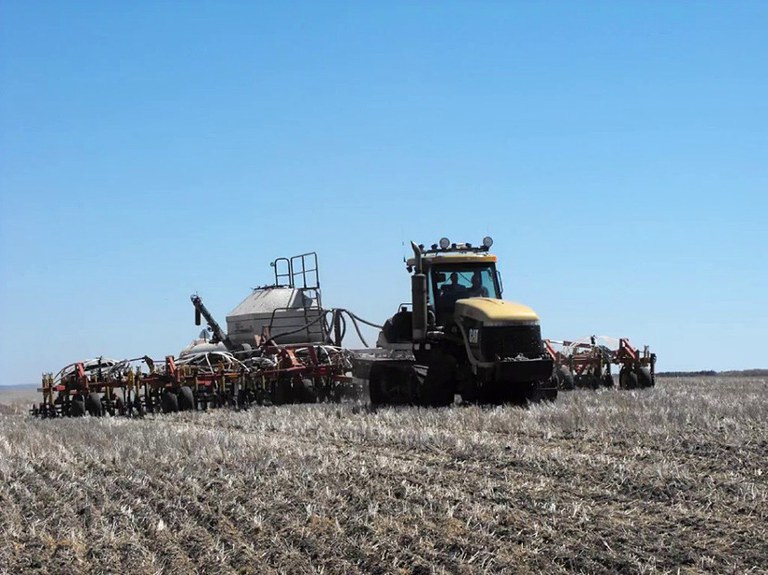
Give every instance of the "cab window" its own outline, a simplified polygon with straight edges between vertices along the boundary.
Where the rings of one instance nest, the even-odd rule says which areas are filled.
[[[452,265],[450,266],[435,266],[432,271],[432,279],[430,287],[433,302],[440,307],[452,307],[456,300],[471,297],[482,297],[501,298],[496,281],[496,275],[493,266],[462,266]]]

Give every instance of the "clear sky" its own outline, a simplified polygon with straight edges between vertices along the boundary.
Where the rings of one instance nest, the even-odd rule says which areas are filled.
[[[541,315],[544,336],[559,339],[594,334],[625,336],[658,352],[660,370],[768,368],[768,231],[768,3],[764,2],[161,2],[3,2],[0,12],[0,384],[27,383],[74,360],[101,355],[118,358],[176,353],[198,334],[188,296],[197,291],[221,321],[256,285],[270,282],[272,259],[314,249],[319,253],[325,301],[380,323],[409,297],[409,280],[402,261],[410,239],[430,245],[444,235],[455,241],[479,242],[486,233],[494,237],[507,298],[527,303]]]

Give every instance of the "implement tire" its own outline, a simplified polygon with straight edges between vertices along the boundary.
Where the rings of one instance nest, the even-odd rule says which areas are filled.
[[[620,372],[619,379],[620,387],[623,389],[634,389],[638,387],[638,378],[637,373],[627,368],[622,368]]]
[[[182,386],[179,390],[177,394],[178,406],[178,410],[181,411],[194,410],[195,406],[194,398],[194,394],[192,390],[189,386]]]
[[[86,415],[85,403],[82,397],[77,397],[72,399],[70,403],[70,407],[69,414],[72,417],[78,417]]]
[[[318,399],[313,380],[308,378],[303,378],[298,386],[298,402],[303,403],[317,403]]]
[[[163,413],[173,413],[178,412],[179,408],[179,404],[177,395],[170,391],[164,391],[162,395],[161,401],[162,409]]]
[[[96,392],[90,392],[85,401],[85,408],[88,414],[95,417],[101,417],[103,414],[103,409],[101,399],[101,395]]]
[[[562,365],[557,367],[555,373],[559,388],[565,390],[571,390],[575,388],[574,377],[568,366]]]
[[[279,376],[273,385],[273,391],[271,395],[271,401],[273,405],[280,405],[292,403],[293,386],[290,378],[286,376]]]
[[[649,369],[645,367],[641,367],[636,373],[638,387],[643,388],[654,387],[654,382]]]

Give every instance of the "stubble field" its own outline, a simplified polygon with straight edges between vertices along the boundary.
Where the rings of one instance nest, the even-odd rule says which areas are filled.
[[[174,573],[622,573],[768,573],[768,382],[760,378],[661,379],[655,389],[563,392],[556,403],[520,408],[383,409],[373,413],[361,405],[317,405],[179,414],[136,420],[121,419],[33,420],[19,413],[24,397],[0,394],[0,573]]]

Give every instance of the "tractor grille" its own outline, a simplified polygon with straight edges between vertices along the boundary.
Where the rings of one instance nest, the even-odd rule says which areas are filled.
[[[492,361],[498,358],[514,358],[521,354],[525,357],[530,359],[541,358],[543,350],[539,325],[522,325],[520,326],[484,327],[481,332],[481,350],[486,361]]]

